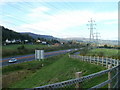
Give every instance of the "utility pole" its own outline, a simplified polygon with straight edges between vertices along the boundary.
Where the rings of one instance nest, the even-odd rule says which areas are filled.
[[[93,23],[95,23],[94,19],[93,21],[91,17],[91,20],[89,22],[88,20],[89,24],[86,24],[90,27],[87,29],[90,29],[90,35],[89,42],[91,43],[93,40],[94,39],[93,30],[97,28],[94,28],[94,25],[97,25]]]

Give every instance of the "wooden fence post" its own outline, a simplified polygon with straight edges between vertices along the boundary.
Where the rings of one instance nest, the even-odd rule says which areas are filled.
[[[82,76],[82,72],[76,72],[75,74],[75,78],[81,78]],[[77,90],[79,90],[81,87],[82,89],[82,87],[80,83],[77,83],[75,87]]]
[[[85,55],[84,57],[84,62],[85,60]]]
[[[120,69],[119,60],[117,60],[117,67],[118,65],[117,70],[117,75],[118,73],[117,78],[117,87],[115,88],[119,89],[120,88],[119,84],[120,86],[120,77],[119,72],[120,74]]]
[[[68,55],[70,59],[70,54],[68,54]]]
[[[87,60],[89,63],[89,57],[87,55]]]
[[[99,63],[99,55],[97,58],[97,66]]]
[[[91,56],[89,56],[90,62],[91,64]]]
[[[87,62],[89,61],[88,58],[89,59],[87,55]]]
[[[102,66],[104,66],[104,57],[102,57]]]
[[[106,59],[106,67],[108,67],[108,58],[106,57],[105,61]]]
[[[108,80],[111,80],[112,78],[112,71],[108,72]],[[111,81],[108,85],[108,89],[112,89],[112,83]],[[110,65],[108,65],[108,69],[112,68],[112,66]]]
[[[110,61],[111,67],[112,65],[112,61],[113,59],[111,57]]]
[[[83,56],[81,56],[82,60],[83,62]]]
[[[116,66],[116,60],[114,58],[114,66]]]
[[[95,55],[94,57],[94,65],[95,63]]]

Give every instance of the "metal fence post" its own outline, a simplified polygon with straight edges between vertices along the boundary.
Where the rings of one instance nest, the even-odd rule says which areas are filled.
[[[75,74],[75,78],[81,78],[82,76],[82,72],[76,72]],[[79,90],[81,87],[82,89],[82,87],[80,83],[77,83],[75,87],[77,90]]]
[[[111,80],[112,78],[112,71],[108,72],[108,80]],[[111,89],[112,87],[112,83],[111,81],[108,85],[108,89]],[[112,68],[112,66],[110,65],[108,65],[108,69]]]

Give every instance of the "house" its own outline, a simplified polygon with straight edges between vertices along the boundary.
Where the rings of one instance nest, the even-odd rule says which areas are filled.
[[[23,40],[26,42],[28,42],[28,40]]]
[[[11,43],[11,41],[7,39],[6,40],[5,42],[7,43]]]
[[[41,41],[40,40],[36,40],[36,42],[40,43]]]
[[[59,46],[60,44],[59,43],[55,43],[54,46]]]
[[[40,42],[43,44],[47,44],[48,43],[44,41]]]
[[[16,42],[16,41],[15,39],[10,42],[14,43]]]

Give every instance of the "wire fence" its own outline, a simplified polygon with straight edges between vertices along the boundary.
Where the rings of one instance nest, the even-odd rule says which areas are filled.
[[[43,89],[48,89],[46,88],[53,89],[58,89],[58,90],[62,88],[75,88],[79,89],[81,88],[85,88],[89,90],[92,90],[98,88],[120,88],[120,63],[119,65],[120,61],[119,60],[111,59],[113,58],[99,57],[86,56],[74,55],[69,55],[70,58],[76,58],[82,61],[84,61],[95,64],[104,66],[108,68],[109,69],[105,70],[95,73],[85,76],[82,76],[82,72],[77,72],[76,71],[75,76],[77,78],[69,80],[57,83],[47,85],[38,87],[36,87],[28,90]]]

